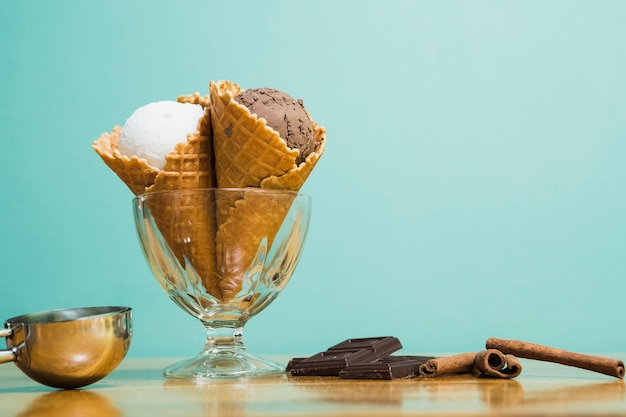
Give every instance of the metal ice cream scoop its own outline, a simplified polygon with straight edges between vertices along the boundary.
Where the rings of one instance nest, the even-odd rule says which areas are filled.
[[[0,329],[0,337],[6,337],[7,350],[0,350],[0,363],[13,361],[27,376],[40,383],[57,388],[71,389],[89,385],[105,377],[116,368],[125,356],[130,345],[132,334],[132,316],[130,307],[113,307],[109,306],[54,310],[22,315],[6,320],[4,329]]]

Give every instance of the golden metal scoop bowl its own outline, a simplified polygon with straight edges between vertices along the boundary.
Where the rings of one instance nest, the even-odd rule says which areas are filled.
[[[70,389],[86,386],[103,378],[115,369],[124,358],[130,345],[132,334],[132,321],[131,308],[107,306],[54,310],[22,315],[6,320],[4,329],[0,329],[0,337],[6,337],[7,350],[0,350],[0,363],[15,362],[16,366],[32,379],[42,384],[57,388]]]

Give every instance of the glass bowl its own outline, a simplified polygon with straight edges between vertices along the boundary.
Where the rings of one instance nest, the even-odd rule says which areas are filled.
[[[206,343],[200,353],[194,357],[170,366],[164,370],[164,377],[184,379],[244,378],[275,375],[284,372],[284,366],[249,353],[243,341],[243,329],[248,320],[264,309],[278,296],[293,274],[301,254],[309,223],[311,207],[311,197],[294,191],[253,188],[227,189],[204,189],[165,191],[142,194],[133,199],[134,217],[141,246],[151,270],[161,286],[176,304],[203,324],[207,333]]]

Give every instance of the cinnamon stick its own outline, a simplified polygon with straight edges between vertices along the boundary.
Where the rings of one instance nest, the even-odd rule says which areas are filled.
[[[494,349],[490,349],[476,353],[471,352],[431,359],[420,365],[418,372],[421,377],[436,377],[444,375],[457,374],[464,374],[471,373],[477,376],[480,374],[494,377],[507,379],[516,377],[522,372],[522,366],[515,356],[511,355],[506,355],[499,351]]]
[[[435,377],[448,374],[457,374],[468,373],[472,371],[474,367],[474,361],[476,354],[472,352],[470,353],[464,353],[451,356],[441,357],[433,359],[427,361],[419,367],[419,374],[424,377]]]
[[[477,353],[474,361],[474,365],[477,370],[483,374],[488,376],[506,379],[515,378],[521,373],[522,369],[521,363],[519,361],[515,356],[509,354],[505,354],[498,350],[494,349],[488,349]]]
[[[625,374],[625,370],[624,361],[602,357],[571,352],[555,348],[522,341],[494,338],[489,338],[486,343],[487,349],[497,349],[506,354],[511,354],[523,358],[556,363],[588,370],[623,379]]]

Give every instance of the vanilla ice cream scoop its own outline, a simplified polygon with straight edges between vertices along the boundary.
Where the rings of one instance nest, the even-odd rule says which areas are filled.
[[[174,149],[177,143],[186,141],[188,135],[197,131],[199,121],[204,115],[204,108],[198,104],[182,103],[171,101],[161,101],[148,104],[137,109],[128,119],[124,125],[119,140],[119,152],[123,155],[130,157],[135,156],[145,159],[149,165],[162,170],[165,164],[165,156]]]

